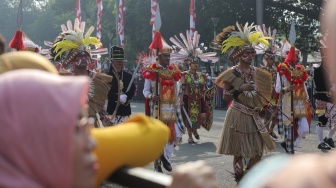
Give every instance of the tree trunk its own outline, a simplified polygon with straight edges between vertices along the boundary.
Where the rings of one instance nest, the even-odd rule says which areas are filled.
[[[302,65],[307,66],[308,52],[303,52],[302,55]]]

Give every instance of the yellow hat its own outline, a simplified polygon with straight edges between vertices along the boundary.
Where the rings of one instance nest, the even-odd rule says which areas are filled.
[[[58,74],[58,72],[55,67],[49,60],[42,56],[36,53],[28,51],[14,51],[16,52],[11,52],[3,54],[0,57],[0,74],[4,73],[8,71],[20,69],[33,69],[44,70],[53,74]]]
[[[132,167],[139,167],[144,166],[158,158],[162,154],[164,146],[167,142],[170,132],[167,126],[160,121],[149,117],[143,114],[137,114],[124,123],[117,126],[103,128],[101,129],[92,129],[92,134],[97,142],[97,146],[95,150],[100,168],[96,177],[96,187],[98,187],[105,179],[119,168],[126,165]]]

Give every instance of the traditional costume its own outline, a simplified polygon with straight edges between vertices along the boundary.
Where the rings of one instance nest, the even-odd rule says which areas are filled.
[[[225,89],[225,95],[234,98],[227,111],[219,142],[216,153],[235,156],[234,161],[234,166],[235,170],[234,174],[237,181],[239,181],[243,175],[242,157],[251,158],[249,164],[253,158],[255,161],[257,157],[261,157],[265,151],[269,151],[274,149],[275,145],[263,123],[259,115],[261,109],[268,104],[271,97],[271,75],[265,70],[250,65],[249,72],[242,71],[240,66],[241,62],[248,63],[243,56],[245,52],[251,53],[255,53],[253,46],[261,42],[267,46],[268,42],[261,32],[251,31],[256,27],[246,23],[244,27],[237,23],[237,27],[231,26],[223,29],[223,32],[217,35],[216,39],[219,44],[222,44],[222,53],[225,53],[231,61],[239,59],[239,65],[233,67],[225,71],[219,75],[215,82],[220,87]],[[240,85],[247,84],[255,84],[254,89],[250,91],[240,91]],[[247,169],[253,165],[248,164]]]
[[[162,60],[165,57],[165,61],[169,61],[170,54],[172,50],[170,46],[163,40],[159,31],[157,31],[153,40],[149,48],[152,50],[157,50],[159,55],[159,62],[148,66],[143,72],[143,76],[145,79],[143,93],[146,99],[150,100],[150,103],[146,103],[146,112],[150,110],[149,115],[164,122],[171,130],[171,135],[164,149],[164,154],[160,159],[155,161],[155,171],[162,172],[161,165],[162,160],[165,170],[171,171],[170,159],[174,149],[174,145],[177,145],[181,141],[184,128],[184,123],[179,119],[181,118],[179,114],[180,108],[179,92],[178,82],[181,78],[181,73],[175,64],[163,65]],[[159,99],[155,99],[157,96]]]
[[[172,61],[189,61],[189,70],[182,73],[182,77],[181,81],[182,85],[183,105],[184,104],[182,112],[186,112],[187,113],[182,113],[185,124],[187,128],[189,138],[187,143],[195,143],[192,137],[192,132],[197,140],[201,139],[200,138],[197,129],[202,125],[209,131],[212,125],[213,116],[214,102],[215,87],[207,88],[206,82],[207,78],[203,73],[197,72],[200,60],[207,63],[214,63],[219,60],[216,56],[216,52],[212,52],[204,53],[207,49],[203,43],[199,45],[200,34],[196,31],[195,31],[193,39],[189,36],[189,31],[186,31],[186,37],[181,32],[180,35],[182,40],[178,39],[176,35],[169,40],[177,46],[173,46],[175,52],[171,54]]]
[[[109,115],[112,115],[112,123],[115,125],[119,124],[125,121],[130,118],[131,112],[131,107],[130,102],[134,95],[136,87],[133,82],[131,82],[132,78],[132,74],[129,73],[124,70],[120,70],[120,73],[115,69],[113,65],[110,68],[109,73],[114,79],[112,81],[110,86],[111,88],[108,95],[108,102],[107,111]],[[117,61],[124,61],[124,51],[122,47],[113,46],[111,50],[112,52],[112,56],[111,58],[112,62]]]
[[[262,32],[264,36],[269,37],[268,41],[269,43],[268,47],[267,47],[260,43],[255,47],[256,49],[257,54],[263,54],[263,65],[260,67],[265,70],[271,74],[272,82],[272,93],[270,101],[270,105],[267,106],[264,110],[263,114],[269,134],[275,139],[279,138],[276,135],[273,130],[277,122],[277,108],[278,95],[275,90],[276,77],[277,57],[280,57],[280,53],[281,51],[279,47],[280,47],[278,43],[275,39],[276,33],[278,32],[274,29],[272,32],[270,26],[267,30],[265,26],[266,25],[258,25],[256,28],[257,31]]]
[[[105,125],[111,125],[103,109],[106,102],[108,92],[110,88],[109,84],[113,78],[108,75],[100,73],[96,70],[91,71],[87,69],[92,62],[91,55],[107,54],[107,48],[98,48],[103,44],[95,37],[90,36],[94,29],[92,25],[84,35],[85,27],[85,22],[79,22],[77,17],[73,25],[71,20],[67,21],[67,26],[61,25],[62,33],[58,36],[54,42],[46,42],[44,43],[51,48],[49,49],[42,50],[42,53],[53,60],[59,62],[56,67],[62,75],[85,75],[91,78],[91,83],[90,91],[88,95],[89,113],[90,116],[96,119],[95,127],[102,127]],[[69,65],[71,65],[71,69],[67,69]]]
[[[304,67],[298,63],[296,55],[299,55],[299,50],[298,52],[293,45],[286,57],[285,61],[278,66],[277,69],[276,92],[279,93],[279,100],[281,100],[282,121],[284,126],[285,137],[285,141],[281,145],[285,149],[287,153],[294,154],[294,144],[293,146],[294,137],[296,137],[295,147],[298,147],[301,140],[303,138],[309,133],[309,127],[308,122],[306,116],[309,116],[309,109],[308,96],[306,88],[305,83],[308,77],[308,75]],[[293,91],[291,92],[291,87],[293,87]]]
[[[315,85],[315,89],[316,91],[314,95],[315,98],[316,112],[318,116],[318,124],[317,122],[316,130],[319,141],[318,149],[326,150],[330,150],[330,147],[334,148],[335,146],[334,142],[332,138],[336,130],[335,121],[336,108],[334,106],[331,96],[331,92],[330,75],[329,71],[325,62],[327,55],[326,50],[327,52],[327,43],[325,37],[320,40],[321,46],[320,50],[321,52],[321,60],[322,60],[321,64],[318,68],[314,69],[314,75],[313,77]],[[323,140],[323,127],[327,126],[330,128],[328,135]]]

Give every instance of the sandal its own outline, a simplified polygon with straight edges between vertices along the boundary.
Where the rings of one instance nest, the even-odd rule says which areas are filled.
[[[194,138],[189,138],[188,141],[189,144],[197,143],[192,139]]]

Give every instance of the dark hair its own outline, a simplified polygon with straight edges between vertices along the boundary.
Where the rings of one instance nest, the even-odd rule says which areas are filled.
[[[6,44],[5,40],[1,34],[0,35],[0,55],[6,52]]]

